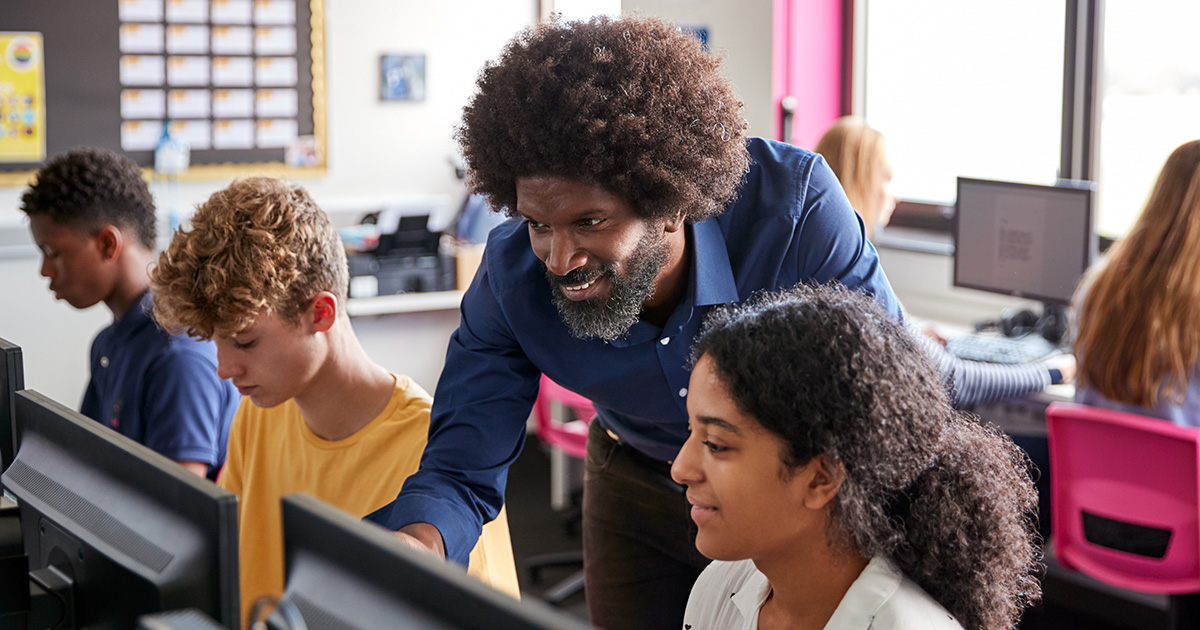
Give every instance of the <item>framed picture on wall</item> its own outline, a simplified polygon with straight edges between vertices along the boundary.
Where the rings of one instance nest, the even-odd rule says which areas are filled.
[[[381,100],[390,101],[423,101],[425,97],[425,55],[411,55],[394,54],[380,56],[381,74]]]

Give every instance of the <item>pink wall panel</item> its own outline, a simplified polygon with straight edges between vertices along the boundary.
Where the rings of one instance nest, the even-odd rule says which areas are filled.
[[[843,3],[854,0],[775,0],[773,80],[773,103],[777,109],[776,138],[782,134],[782,111],[779,107],[782,99],[789,94],[797,99],[791,141],[799,146],[811,149],[828,126],[842,114],[843,20]]]

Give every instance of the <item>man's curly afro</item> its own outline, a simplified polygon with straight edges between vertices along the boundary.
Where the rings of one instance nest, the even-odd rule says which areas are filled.
[[[744,135],[747,125],[741,112],[742,104],[729,81],[720,75],[720,59],[703,49],[698,39],[663,20],[640,17],[597,17],[585,22],[554,21],[521,31],[496,59],[483,68],[477,82],[478,91],[467,106],[456,136],[468,167],[472,191],[488,196],[493,206],[514,214],[517,205],[516,179],[531,176],[555,176],[596,185],[627,198],[645,220],[683,215],[691,223],[719,214],[734,194],[749,164]]]

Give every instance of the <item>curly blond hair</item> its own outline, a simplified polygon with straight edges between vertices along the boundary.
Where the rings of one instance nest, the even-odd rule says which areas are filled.
[[[343,246],[330,220],[303,187],[272,178],[258,177],[237,180],[202,203],[191,220],[191,229],[180,231],[161,255],[151,275],[155,318],[166,330],[195,337],[232,336],[247,328],[260,313],[272,312],[291,324],[298,321],[318,292],[331,291],[344,304],[348,287],[348,265]]]

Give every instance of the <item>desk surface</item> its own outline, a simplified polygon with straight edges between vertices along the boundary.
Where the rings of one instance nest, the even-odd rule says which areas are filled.
[[[1052,385],[1018,398],[975,404],[969,411],[976,414],[983,420],[994,424],[1010,435],[1046,436],[1044,412],[1046,407],[1053,402],[1072,402],[1075,394],[1075,384]],[[973,333],[969,327],[917,319],[918,325],[931,328],[943,336],[953,336]],[[1070,355],[1054,355],[1041,361],[1052,367],[1058,362],[1071,360]]]
[[[440,291],[436,292],[424,292],[362,298],[352,298],[347,301],[347,312],[351,317],[427,311],[455,310],[459,308],[464,292],[460,291]]]
[[[1073,385],[1052,385],[1040,391],[1032,392],[1023,397],[1006,400],[980,403],[967,410],[977,415],[983,421],[994,424],[1010,436],[1046,436],[1045,408],[1052,402],[1069,402],[1073,400],[1075,389]]]

